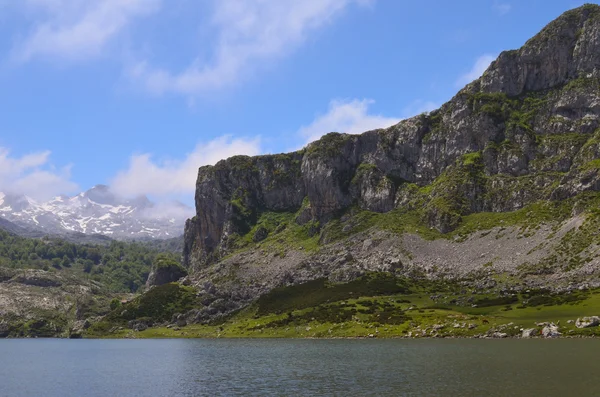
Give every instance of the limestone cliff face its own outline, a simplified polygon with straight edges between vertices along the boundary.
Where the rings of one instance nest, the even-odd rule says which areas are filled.
[[[298,152],[254,157],[237,156],[199,169],[196,190],[196,216],[186,223],[184,257],[186,266],[201,268],[216,261],[232,250],[235,239],[249,233],[262,212],[297,212],[297,224],[315,223],[315,228],[340,217],[349,207],[383,213],[398,208],[420,208],[424,222],[444,233],[456,227],[467,214],[485,211],[499,212],[512,211],[539,200],[558,200],[571,197],[585,190],[600,190],[600,5],[586,5],[561,15],[518,50],[502,52],[481,78],[468,85],[440,109],[405,120],[390,128],[365,132],[361,135],[329,134]]]
[[[587,5],[568,12],[547,26],[537,35],[530,40],[520,50],[503,52],[481,79],[481,89],[485,92],[502,92],[510,96],[517,96],[529,91],[537,91],[549,89],[580,77],[600,77],[600,69],[598,63],[598,55],[600,51],[600,26],[598,22],[598,5]]]
[[[243,234],[248,231],[256,220],[257,213],[262,210],[280,211],[295,210],[300,206],[305,195],[305,186],[302,180],[301,169],[302,151],[285,155],[259,156],[258,157],[236,156],[212,166],[203,167],[199,169],[195,199],[197,211],[197,215],[186,223],[185,234],[184,259],[187,264],[192,260],[206,261],[214,258],[227,249],[229,236],[234,233]]]

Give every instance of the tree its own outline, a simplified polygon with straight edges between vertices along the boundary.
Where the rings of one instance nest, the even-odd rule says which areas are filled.
[[[90,273],[94,265],[93,261],[89,260],[90,259],[85,259],[83,262],[83,271],[86,273]]]
[[[114,310],[121,306],[121,303],[119,299],[115,298],[111,301],[110,305],[110,309],[113,310]]]

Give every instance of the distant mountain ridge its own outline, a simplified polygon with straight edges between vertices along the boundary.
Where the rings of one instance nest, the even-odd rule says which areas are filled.
[[[37,232],[61,235],[73,233],[82,233],[87,235],[98,234],[117,239],[162,239],[176,237],[182,234],[185,220],[194,210],[177,201],[167,206],[154,204],[145,196],[129,199],[120,197],[105,185],[97,185],[90,189],[72,197],[62,195],[45,202],[39,202],[27,196],[18,194],[0,193],[0,219],[11,222],[11,224],[29,231],[34,234]]]

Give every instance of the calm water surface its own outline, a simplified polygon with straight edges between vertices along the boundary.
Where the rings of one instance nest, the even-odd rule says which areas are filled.
[[[598,395],[600,386],[600,343],[594,339],[580,340],[37,340],[0,340],[0,396],[267,396],[473,396]]]

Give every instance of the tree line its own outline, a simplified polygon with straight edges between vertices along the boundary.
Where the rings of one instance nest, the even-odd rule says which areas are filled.
[[[106,245],[80,244],[70,242],[56,238],[48,237],[37,239],[21,237],[0,229],[0,267],[19,269],[39,269],[47,271],[62,271],[80,275],[102,283],[115,292],[136,292],[144,285],[152,266],[159,254],[162,258],[166,255],[173,260],[180,261],[180,256],[172,252],[161,252],[166,248],[157,243],[158,249],[154,247],[152,243],[113,241]]]

